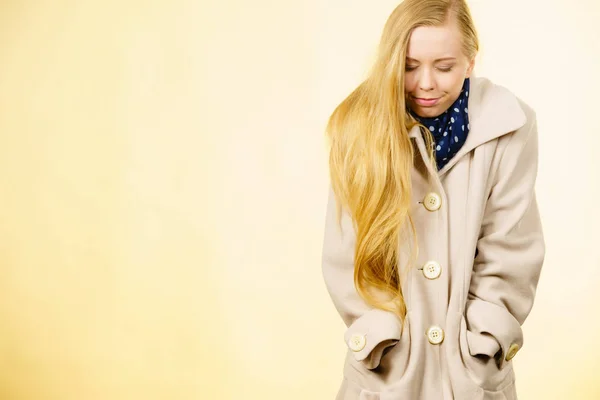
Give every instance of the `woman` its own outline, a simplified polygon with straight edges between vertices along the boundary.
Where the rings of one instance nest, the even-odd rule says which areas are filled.
[[[406,0],[394,10],[384,28],[376,62],[368,78],[337,107],[329,121],[331,191],[329,195],[323,252],[323,275],[334,305],[348,327],[344,337],[348,347],[343,380],[337,399],[385,400],[446,399],[516,399],[515,378],[511,361],[523,344],[522,325],[531,310],[546,249],[534,189],[537,171],[538,138],[534,111],[504,88],[472,75],[479,40],[465,0]]]

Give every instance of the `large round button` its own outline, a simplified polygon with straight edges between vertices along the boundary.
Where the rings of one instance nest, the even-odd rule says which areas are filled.
[[[366,338],[364,335],[358,334],[353,334],[350,339],[348,344],[350,349],[355,352],[358,352],[364,349],[366,345]]]
[[[431,344],[437,345],[443,342],[444,338],[444,332],[440,327],[436,326],[431,326],[427,332],[428,339]]]
[[[434,261],[429,261],[424,265],[423,269],[423,273],[426,278],[431,280],[436,279],[441,275],[441,268],[440,264]]]
[[[440,195],[432,192],[433,193],[428,193],[425,197],[423,203],[424,207],[429,211],[436,211],[440,209],[442,201]]]
[[[506,361],[510,361],[511,359],[515,357],[515,356],[519,350],[519,345],[515,344],[512,344],[509,348],[505,357]]]

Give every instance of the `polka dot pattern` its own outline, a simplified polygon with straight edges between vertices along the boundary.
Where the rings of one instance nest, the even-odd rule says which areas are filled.
[[[468,102],[470,86],[470,79],[466,79],[458,99],[442,114],[433,118],[426,118],[420,117],[413,113],[412,114],[420,123],[429,128],[434,138],[434,148],[438,169],[442,169],[458,152],[465,142],[470,129],[468,110]],[[449,140],[445,140],[450,134]]]

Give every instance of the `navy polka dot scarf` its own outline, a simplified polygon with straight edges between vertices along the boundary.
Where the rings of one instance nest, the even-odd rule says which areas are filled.
[[[468,102],[470,86],[470,80],[468,77],[464,83],[460,94],[457,100],[453,103],[451,107],[438,117],[430,118],[419,117],[415,113],[411,112],[414,118],[430,130],[434,138],[434,146],[437,165],[439,170],[443,168],[460,149],[463,145],[467,137],[470,128],[468,114]]]

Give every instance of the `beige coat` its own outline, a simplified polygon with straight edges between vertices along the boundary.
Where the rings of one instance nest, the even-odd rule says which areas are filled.
[[[343,213],[341,231],[336,222],[335,198],[330,188],[323,248],[323,274],[326,285],[335,306],[347,327],[344,338],[348,348],[338,400],[446,400],[517,399],[512,359],[523,344],[522,325],[531,310],[545,252],[545,246],[534,188],[538,162],[538,136],[534,111],[507,90],[482,78],[472,78],[469,103],[470,133],[458,154],[439,172],[423,161],[427,159],[425,144],[417,127],[409,133],[418,151],[413,171],[412,212],[419,240],[418,263],[410,269],[403,286],[408,312],[403,325],[394,314],[367,306],[357,293],[353,283],[353,257],[355,237],[349,214]]]

